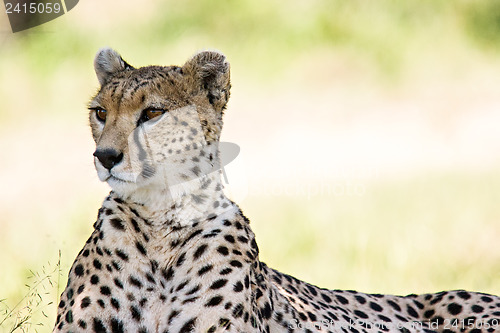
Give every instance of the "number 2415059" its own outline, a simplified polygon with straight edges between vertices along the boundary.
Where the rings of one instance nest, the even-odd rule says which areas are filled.
[[[44,13],[48,14],[53,13],[60,13],[62,9],[60,3],[25,3],[21,4],[19,3],[15,4],[7,2],[5,3],[6,13],[8,14],[23,13],[40,14]]]

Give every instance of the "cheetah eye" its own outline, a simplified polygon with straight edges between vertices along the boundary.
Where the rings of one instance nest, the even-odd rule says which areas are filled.
[[[166,111],[167,110],[151,108],[148,108],[143,111],[138,123],[142,123],[160,116],[164,114]]]
[[[99,107],[95,108],[91,108],[91,110],[94,110],[96,116],[99,121],[104,122],[105,122],[107,115],[107,111],[101,108],[97,108]]]

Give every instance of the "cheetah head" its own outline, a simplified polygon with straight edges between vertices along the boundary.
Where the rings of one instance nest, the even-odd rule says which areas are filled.
[[[116,193],[127,196],[137,193],[148,193],[160,191],[172,192],[174,188],[182,192],[183,185],[193,181],[199,181],[206,175],[217,170],[218,156],[217,146],[222,126],[222,116],[229,97],[230,81],[229,65],[224,55],[217,52],[206,51],[196,54],[181,67],[175,66],[151,66],[135,68],[125,62],[119,54],[111,49],[107,48],[99,51],[95,57],[94,66],[100,85],[99,91],[91,100],[89,104],[91,129],[96,148],[94,155],[94,162],[100,180],[107,182]]]

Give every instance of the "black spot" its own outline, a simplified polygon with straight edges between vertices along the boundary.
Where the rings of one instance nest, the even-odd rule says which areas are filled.
[[[418,301],[417,300],[413,300],[413,302],[420,310],[424,309],[424,305]]]
[[[112,333],[124,333],[123,324],[123,322],[115,318],[112,318],[111,321],[111,327]]]
[[[308,290],[313,296],[317,296],[317,291],[310,285],[306,285],[306,286]]]
[[[227,268],[222,269],[219,273],[221,274],[219,275],[226,275],[232,272],[232,268],[227,267]]]
[[[132,276],[130,276],[129,279],[130,284],[140,289],[144,285],[142,285],[141,281],[136,278]]]
[[[207,249],[208,245],[207,244],[203,244],[198,247],[193,256],[195,260],[202,256],[206,249]]]
[[[481,300],[487,303],[489,303],[493,301],[493,299],[491,297],[487,296],[483,296],[482,295]]]
[[[75,267],[74,272],[77,276],[83,276],[84,274],[84,269],[82,265],[80,264],[79,264]]]
[[[112,262],[112,266],[117,270],[119,270],[117,271],[121,270],[121,266],[118,262],[113,260]]]
[[[117,278],[115,278],[114,281],[114,283],[118,288],[123,289],[123,283]]]
[[[125,203],[124,202],[123,200],[117,197],[114,197],[113,199],[116,203],[121,204]],[[120,207],[119,205],[118,207]]]
[[[195,328],[196,317],[187,321],[181,328],[179,332],[180,333],[187,333],[192,332]]]
[[[349,303],[349,301],[344,297],[340,295],[336,295],[336,297],[340,303],[344,305]]]
[[[91,303],[91,299],[88,297],[84,297],[81,302],[81,307],[82,309],[88,307]]]
[[[94,284],[95,285],[99,283],[99,277],[96,275],[92,275],[90,280],[91,284]]]
[[[172,319],[176,317],[179,313],[179,312],[175,310],[171,312],[168,318],[168,324],[170,325],[172,321]]]
[[[134,229],[137,233],[141,232],[141,230],[139,226],[137,221],[133,218],[131,220],[132,225]]]
[[[86,329],[87,325],[85,321],[80,319],[78,322],[79,327],[82,327],[80,328]]]
[[[330,303],[332,302],[330,301],[332,301],[330,297],[324,294],[321,294],[322,297],[325,302]]]
[[[236,305],[233,310],[233,316],[234,318],[238,318],[242,316],[244,308],[242,304],[241,303],[237,305]]]
[[[224,239],[230,243],[235,243],[235,240],[233,236],[231,235],[226,235],[225,234]]]
[[[270,319],[272,314],[271,306],[270,306],[269,302],[266,302],[264,306],[261,310],[261,313],[264,319]],[[308,313],[309,317],[311,320],[312,321],[316,321],[316,316],[313,314],[309,312]]]
[[[242,263],[236,260],[232,260],[230,263],[231,266],[240,268],[244,265],[240,264]]]
[[[93,261],[93,265],[96,269],[100,270],[102,268],[102,264],[101,263],[98,259],[94,259]]]
[[[199,229],[195,231],[190,234],[184,241],[181,246],[183,246],[192,239],[201,233],[203,232],[201,231],[203,230]]]
[[[415,318],[418,318],[419,317],[417,312],[416,312],[414,308],[408,305],[407,307],[407,311],[409,315]]]
[[[378,316],[382,321],[387,322],[392,322],[392,320],[390,318],[380,314]]]
[[[185,299],[182,303],[183,305],[185,304],[192,303],[199,299],[199,297],[195,296],[197,297],[193,297]]]
[[[87,249],[83,251],[82,254],[84,257],[88,257],[90,253],[88,249]]]
[[[428,310],[424,312],[424,317],[427,318],[427,319],[432,317],[435,313],[436,312],[432,309]]]
[[[135,244],[136,247],[142,255],[146,255],[147,253],[146,249],[144,247],[141,243],[137,241]]]
[[[243,236],[238,236],[237,239],[242,243],[246,243],[244,244],[248,243],[248,238],[247,238]]]
[[[201,286],[199,285],[196,286],[187,292],[186,295],[191,295],[195,293],[199,290],[200,290]]]
[[[67,323],[71,324],[73,321],[73,317],[72,310],[68,310],[68,312],[66,314],[65,319]]]
[[[64,300],[61,300],[58,307],[61,308],[62,308],[66,305],[65,304]]]
[[[364,319],[368,318],[368,315],[366,313],[359,310],[354,310],[354,314],[359,317]]]
[[[366,299],[364,297],[357,295],[356,294],[355,298],[360,304],[364,304],[366,303]]]
[[[146,279],[149,280],[147,281],[153,284],[156,284],[156,282],[153,276],[149,273],[147,273],[146,275]]]
[[[430,302],[431,305],[433,305],[437,303],[441,302],[443,297],[442,296],[438,296],[436,297],[431,301]]]
[[[93,329],[95,333],[105,333],[107,332],[106,329],[103,324],[101,320],[97,318],[94,318],[93,321]]]
[[[116,255],[120,258],[125,261],[128,261],[129,258],[127,254],[121,250],[117,249],[118,250],[115,250]]]
[[[101,286],[100,290],[101,294],[107,296],[111,295],[111,292],[109,287],[107,286]]]
[[[223,297],[219,295],[213,297],[204,305],[207,307],[211,307],[219,305],[223,300]]]
[[[173,277],[174,273],[174,271],[172,267],[167,268],[169,269],[163,269],[161,273],[165,280],[169,281]]]
[[[110,222],[111,226],[118,230],[123,231],[125,228],[123,223],[122,220],[121,220],[117,218],[114,218],[110,220]]]
[[[217,248],[217,252],[218,252],[223,255],[226,256],[229,254],[228,248],[224,246],[220,246]]]
[[[141,319],[141,314],[140,310],[136,307],[135,306],[131,306],[130,309],[131,314],[133,319],[137,321],[140,321]]]
[[[238,282],[234,284],[233,290],[236,292],[241,292],[243,289],[243,285],[240,280],[239,282],[238,280]]]
[[[177,286],[176,291],[179,291],[183,289],[189,282],[189,280],[187,280],[181,283]]]
[[[447,308],[449,313],[453,315],[457,315],[457,314],[461,313],[462,309],[462,306],[460,304],[454,303],[450,303]]]
[[[210,289],[219,289],[225,286],[227,282],[227,280],[225,279],[220,279],[216,281],[210,286]]]
[[[473,305],[471,308],[474,313],[482,313],[484,309],[482,306],[477,305]]]
[[[246,275],[244,281],[245,288],[247,288],[248,290],[250,283],[249,275]]]
[[[205,266],[204,266],[198,271],[198,275],[201,276],[210,271],[211,269],[212,271],[213,265],[209,264]]]
[[[397,311],[401,311],[401,307],[395,302],[391,300],[388,300],[387,302],[393,309]]]
[[[191,171],[197,176],[199,176],[201,172],[200,168],[198,166],[194,166],[196,167],[191,168]],[[192,198],[196,201],[194,202],[199,203],[203,202],[203,199],[198,196],[193,196],[192,194]]]
[[[185,259],[185,253],[182,253],[179,257],[176,263],[177,268],[178,267],[182,265],[184,263]]]
[[[375,310],[373,311],[381,312],[383,310],[381,306],[376,303],[372,302],[369,303],[371,309]]]
[[[470,299],[471,297],[469,293],[465,291],[461,291],[457,293],[458,296],[463,299],[466,300]]]
[[[111,298],[111,304],[114,308],[118,310],[120,309],[120,305],[118,300],[114,298]]]
[[[85,288],[85,287],[82,283],[82,286],[81,284],[77,290],[77,294],[81,294]]]

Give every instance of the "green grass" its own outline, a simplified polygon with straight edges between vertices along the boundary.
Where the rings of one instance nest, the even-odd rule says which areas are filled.
[[[60,257],[59,261],[53,265],[49,263],[38,272],[29,271],[30,275],[27,278],[25,293],[15,304],[11,305],[12,299],[0,299],[0,327],[3,332],[46,332],[51,330],[51,326],[53,319],[53,312],[57,303],[57,296],[61,274],[60,267]]]

